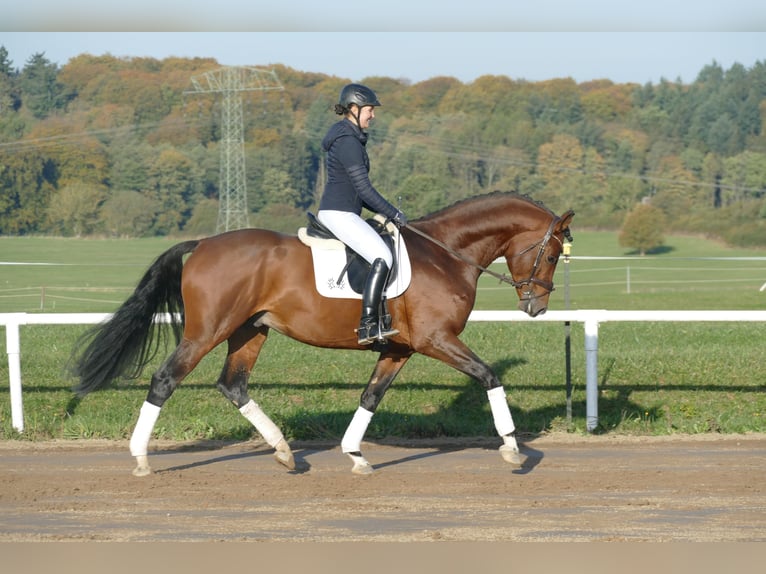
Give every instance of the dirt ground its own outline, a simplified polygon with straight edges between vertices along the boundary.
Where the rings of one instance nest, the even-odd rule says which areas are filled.
[[[499,441],[425,442],[388,444],[365,443],[363,451],[377,472],[369,476],[352,475],[350,461],[337,446],[309,443],[293,444],[299,468],[291,473],[277,464],[263,443],[209,444],[151,443],[150,462],[155,474],[141,479],[132,476],[133,460],[124,441],[0,442],[0,542],[65,541],[295,541],[318,542],[343,541],[678,541],[766,541],[766,435],[643,437],[577,436],[558,434],[528,440],[521,446],[525,461],[521,469],[503,462],[496,449]]]

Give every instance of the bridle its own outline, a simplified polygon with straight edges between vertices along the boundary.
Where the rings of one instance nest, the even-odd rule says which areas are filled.
[[[554,217],[549,226],[543,239],[528,247],[512,257],[513,258],[520,256],[539,246],[538,250],[530,275],[527,279],[513,282],[514,287],[519,288],[533,284],[541,285],[548,293],[554,291],[554,282],[544,281],[535,277],[545,250],[551,238],[555,239],[563,246],[561,240],[553,234],[554,227],[560,221],[560,217]],[[534,297],[531,289],[522,293],[531,297]]]
[[[518,289],[535,284],[544,288],[547,293],[554,291],[554,286],[552,282],[542,280],[535,277],[542,259],[545,250],[551,238],[555,239],[563,246],[561,240],[553,234],[553,230],[561,218],[556,216],[551,222],[543,238],[527,247],[510,258],[513,259],[529,252],[537,247],[538,251],[532,268],[528,278],[518,281],[511,276],[495,272],[471,260],[453,249],[441,241],[407,224],[403,227],[439,246],[455,257],[489,275]],[[522,301],[538,297],[529,289],[522,292]],[[568,238],[568,229],[564,233]]]

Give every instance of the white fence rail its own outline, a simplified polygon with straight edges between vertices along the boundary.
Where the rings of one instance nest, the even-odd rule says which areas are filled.
[[[655,321],[676,322],[766,322],[766,310],[744,311],[656,311],[584,310],[550,311],[540,317],[532,318],[520,311],[485,311],[475,310],[470,314],[469,321],[514,321],[575,323],[580,322],[584,324],[584,335],[586,386],[586,427],[589,432],[598,426],[598,327],[600,323],[620,321],[627,322]],[[110,313],[0,313],[0,324],[5,326],[8,361],[12,423],[14,429],[23,432],[24,425],[21,372],[20,325],[97,324],[109,318]],[[158,320],[167,321],[167,316],[159,316]]]

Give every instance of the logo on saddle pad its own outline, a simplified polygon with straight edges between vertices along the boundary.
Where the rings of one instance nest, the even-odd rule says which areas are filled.
[[[312,214],[308,214],[310,229],[303,227],[298,230],[298,238],[311,249],[314,271],[316,289],[320,295],[332,298],[342,298],[361,299],[365,281],[371,265],[337,239],[324,236],[325,231]],[[396,226],[390,223],[383,230],[383,218],[377,214],[373,219],[368,221],[381,235],[393,252],[394,262],[385,294],[388,299],[401,295],[411,283],[411,266],[406,246]]]

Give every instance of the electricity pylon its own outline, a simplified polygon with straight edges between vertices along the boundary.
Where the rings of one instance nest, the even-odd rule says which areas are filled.
[[[250,91],[284,90],[274,71],[250,67],[224,67],[190,78],[194,89],[184,93],[222,93],[222,135],[220,143],[220,164],[219,209],[216,233],[249,227],[247,203],[243,122],[243,108],[241,92]]]

